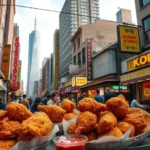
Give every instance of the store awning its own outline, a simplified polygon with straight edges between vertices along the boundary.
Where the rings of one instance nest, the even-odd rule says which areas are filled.
[[[112,82],[116,81],[117,82],[118,81],[119,83],[118,76],[114,75],[110,75],[108,76],[94,80],[87,84],[81,87],[80,89],[82,89],[92,86],[99,84],[101,84],[107,82]]]
[[[1,70],[0,71],[0,79],[4,79],[5,77]]]

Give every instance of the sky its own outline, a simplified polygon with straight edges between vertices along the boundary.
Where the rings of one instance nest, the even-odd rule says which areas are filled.
[[[16,23],[17,23],[19,27],[20,37],[20,43],[21,49],[20,58],[22,61],[22,72],[21,77],[24,82],[24,86],[26,91],[27,73],[28,57],[28,53],[29,35],[34,29],[35,15],[36,17],[37,23],[37,27],[36,27],[39,32],[41,36],[40,47],[40,67],[42,67],[42,62],[44,58],[45,57],[49,57],[50,55],[53,51],[53,37],[55,29],[59,29],[59,13],[35,10],[23,8],[16,7],[15,22]],[[133,23],[137,24],[136,18],[135,5],[134,0],[100,0],[100,18],[103,19],[109,20],[116,21],[116,11],[117,13],[119,7],[121,8],[130,9],[132,12],[132,17]],[[33,7],[55,10],[61,11],[63,5],[65,1],[66,0],[16,0],[16,5],[21,5]]]

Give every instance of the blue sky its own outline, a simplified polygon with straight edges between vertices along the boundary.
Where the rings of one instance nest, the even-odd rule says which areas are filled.
[[[41,40],[40,45],[41,43],[40,52],[40,63],[42,66],[42,61],[44,57],[49,57],[50,55],[53,51],[53,36],[54,32],[59,26],[59,14],[57,13],[40,11],[36,10],[33,10],[21,8],[16,8],[15,22],[19,24],[20,30],[20,37],[21,51],[20,58],[22,61],[22,78],[24,81],[25,86],[26,86],[27,76],[27,70],[28,50],[29,34],[34,28],[34,24],[35,14],[37,18],[37,29],[40,33],[41,37]],[[118,7],[128,9],[130,9],[132,12],[133,23],[137,24],[136,20],[136,16],[134,0],[100,0],[100,18],[103,19],[116,21],[116,12],[118,11]],[[63,5],[65,0],[16,0],[16,4],[18,5],[22,5],[36,7],[55,10],[59,10],[60,11]]]

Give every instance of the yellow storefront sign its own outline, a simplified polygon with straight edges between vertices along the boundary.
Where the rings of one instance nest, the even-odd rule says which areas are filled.
[[[75,77],[73,77],[72,80],[72,87],[76,86],[75,85]]]
[[[69,81],[63,84],[65,85],[62,87],[67,87],[72,85],[72,81],[71,80]]]
[[[122,82],[128,81],[134,79],[146,76],[150,75],[150,67],[146,68],[136,71],[123,75],[121,75],[120,80]]]
[[[131,60],[127,62],[127,65],[128,71],[132,70],[145,65],[148,64],[150,64],[150,53],[146,54],[145,54],[136,58]]]
[[[120,52],[131,53],[140,53],[141,49],[140,47],[139,34],[139,29],[134,27],[124,26],[119,25],[118,28],[118,37],[120,48]]]
[[[11,45],[5,45],[4,47],[2,59],[2,71],[5,77],[5,80],[8,80],[9,78],[9,73],[10,61],[10,57]]]
[[[85,77],[73,77],[72,80],[72,87],[77,86],[82,86],[86,84],[87,84],[87,78]]]

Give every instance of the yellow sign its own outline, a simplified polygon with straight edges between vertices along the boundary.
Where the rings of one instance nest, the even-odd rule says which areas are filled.
[[[9,75],[10,61],[10,57],[11,45],[5,45],[4,47],[2,59],[2,73],[4,74],[5,78],[5,80],[9,80]]]
[[[72,87],[75,86],[82,86],[86,84],[87,84],[87,78],[85,77],[75,77],[73,78],[72,79]]]
[[[63,87],[71,86],[72,85],[72,81],[71,80],[69,81],[63,84],[65,85]]]
[[[136,71],[123,75],[121,75],[120,80],[122,82],[128,81],[134,79],[146,76],[150,75],[150,67],[149,67]]]
[[[148,64],[150,64],[150,53],[146,54],[131,60],[127,62],[128,71],[132,70],[145,65]]]
[[[136,53],[140,53],[141,49],[140,47],[139,34],[139,29],[134,27],[124,26],[120,26],[119,24],[118,29],[118,36],[120,48],[120,52]]]

